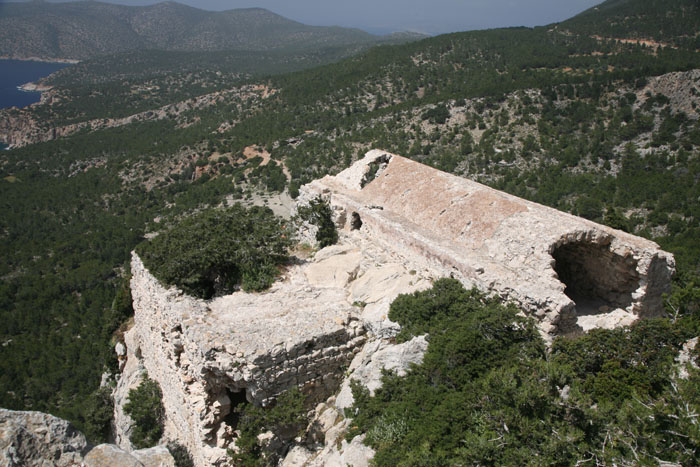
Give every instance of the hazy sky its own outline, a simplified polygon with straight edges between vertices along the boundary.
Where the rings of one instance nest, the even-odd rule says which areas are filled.
[[[310,25],[336,25],[361,28],[373,32],[388,32],[402,30],[410,30],[432,34],[465,30],[509,26],[529,26],[542,25],[563,20],[602,2],[601,0],[323,0],[180,0],[181,3],[208,10],[222,10],[249,7],[262,7],[286,17]],[[155,0],[110,0],[110,3],[119,3],[129,5],[145,5],[159,2]]]

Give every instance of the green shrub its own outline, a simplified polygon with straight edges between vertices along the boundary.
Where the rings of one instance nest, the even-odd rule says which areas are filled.
[[[700,454],[700,432],[696,421],[700,406],[700,370],[689,368],[690,377],[684,381],[673,376],[673,359],[692,326],[675,324],[667,320],[643,320],[628,328],[593,331],[578,338],[556,339],[549,356],[531,322],[517,316],[516,310],[478,292],[465,290],[456,280],[441,279],[430,290],[399,296],[391,306],[389,317],[403,326],[398,341],[428,333],[429,345],[421,365],[414,365],[403,378],[387,372],[374,396],[357,382],[351,383],[355,404],[345,414],[353,418],[346,439],[366,432],[365,442],[375,449],[374,466],[413,465],[575,465],[586,459],[593,465],[657,465],[660,460],[693,465]],[[688,301],[678,293],[673,303]]]
[[[96,444],[107,442],[109,437],[113,415],[113,402],[111,394],[112,390],[110,387],[101,387],[90,394],[82,408],[82,413],[84,421],[83,426],[83,430],[88,440]]]
[[[320,196],[311,200],[308,206],[301,206],[298,208],[297,217],[303,221],[315,225],[318,229],[316,234],[316,238],[321,248],[337,243],[338,239],[338,232],[332,217],[332,211],[329,204]]]
[[[269,208],[255,206],[247,209],[237,204],[227,209],[209,209],[186,219],[172,229],[137,247],[137,251],[150,271],[163,283],[178,286],[188,293],[201,298],[209,298],[218,293],[230,293],[241,287],[247,291],[258,291],[269,287],[279,273],[278,267],[288,261],[288,249],[292,242],[291,233],[280,218],[276,217]]]
[[[167,444],[167,448],[174,460],[175,467],[194,467],[194,463],[190,453],[189,452],[186,447],[176,442],[170,442]]]
[[[124,406],[124,411],[134,421],[134,425],[130,440],[138,449],[148,448],[156,445],[162,436],[164,419],[164,409],[162,403],[162,393],[158,384],[146,375],[140,385],[136,388],[130,390],[127,402]]]
[[[422,116],[423,120],[428,120],[432,123],[440,124],[444,124],[450,116],[450,112],[445,105],[439,105],[425,112]]]
[[[233,465],[240,466],[263,466],[270,465],[273,460],[274,453],[266,452],[258,443],[257,435],[270,430],[277,436],[284,432],[297,431],[306,424],[305,398],[298,388],[294,387],[280,395],[273,406],[265,408],[252,405],[246,405],[241,408],[238,428],[241,434],[236,441],[237,452],[229,451]]]
[[[585,391],[597,402],[606,402],[619,404],[635,395],[657,396],[665,390],[668,384],[669,370],[683,340],[682,333],[667,320],[657,319],[648,319],[637,322],[629,328],[620,328],[612,330],[596,329],[576,339],[559,338],[555,341],[552,348],[552,358],[557,364],[571,369],[574,377]]]

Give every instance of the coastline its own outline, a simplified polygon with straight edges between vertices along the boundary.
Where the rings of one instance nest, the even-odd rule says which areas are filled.
[[[37,82],[28,82],[16,87],[19,90],[25,92],[44,92],[52,89],[52,86],[44,85],[40,84]]]
[[[0,60],[8,60],[27,61],[47,63],[75,64],[80,63],[81,60],[73,59],[50,58],[30,57],[17,57],[4,55],[0,55]]]

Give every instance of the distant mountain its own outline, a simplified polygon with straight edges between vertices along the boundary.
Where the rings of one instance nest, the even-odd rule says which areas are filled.
[[[0,55],[14,58],[81,59],[139,49],[155,49],[173,51],[206,51],[229,50],[266,51],[283,49],[297,52],[321,48],[384,42],[407,41],[407,36],[379,37],[357,29],[308,26],[288,19],[261,8],[238,9],[220,12],[205,11],[174,2],[166,2],[144,7],[135,7],[88,1],[57,3],[35,1],[28,3],[5,3],[0,6]]]

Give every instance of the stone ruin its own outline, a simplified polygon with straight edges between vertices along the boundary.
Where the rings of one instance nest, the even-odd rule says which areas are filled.
[[[632,323],[637,318],[662,314],[662,293],[669,291],[674,259],[653,242],[509,195],[386,152],[374,150],[342,173],[317,180],[300,188],[299,205],[321,196],[330,202],[340,233],[340,242],[292,265],[268,292],[253,294],[240,292],[206,301],[190,297],[173,287],[167,289],[152,276],[135,253],[132,259],[132,290],[136,323],[125,336],[126,355],[122,357],[123,370],[115,395],[116,442],[124,449],[131,448],[128,438],[129,423],[122,409],[129,388],[137,385],[144,370],[161,385],[166,416],[165,439],[175,439],[188,448],[197,466],[226,465],[226,449],[235,445],[238,405],[249,402],[265,406],[284,390],[297,386],[313,401],[325,401],[325,446],[320,455],[303,451],[313,465],[342,464],[365,448],[360,441],[347,447],[341,435],[348,422],[341,416],[343,408],[352,405],[349,378],[357,378],[372,389],[379,383],[383,366],[400,372],[421,361],[427,343],[418,339],[405,349],[390,340],[400,329],[388,319],[389,306],[398,294],[427,289],[434,279],[447,276],[519,304],[524,312],[536,318],[545,340],[559,333],[580,332],[597,326],[610,327]],[[312,238],[312,226],[304,232]]]
[[[516,303],[527,313],[536,318],[546,340],[557,334],[583,331],[593,328],[629,324],[639,317],[657,316],[663,313],[662,295],[670,290],[670,281],[675,269],[673,255],[661,250],[654,242],[495,190],[470,180],[449,174],[400,156],[373,149],[362,159],[336,176],[327,176],[302,187],[302,201],[321,196],[331,203],[338,227],[348,230],[362,229],[384,247],[442,274],[456,278],[468,287],[475,287]]]
[[[132,259],[132,292],[135,314],[135,326],[124,336],[129,353],[122,377],[126,374],[135,375],[129,387],[139,384],[141,371],[133,366],[143,365],[149,376],[158,382],[162,390],[166,419],[165,436],[183,443],[191,452],[197,465],[222,465],[226,463],[226,449],[234,439],[238,416],[235,407],[246,402],[266,406],[280,393],[296,385],[313,401],[325,400],[340,384],[344,376],[340,369],[348,366],[365,341],[365,329],[355,316],[356,310],[346,300],[341,288],[311,288],[301,274],[278,283],[267,293],[251,294],[241,292],[208,301],[192,298],[174,287],[164,288],[146,268],[135,253]],[[127,430],[117,426],[117,441],[121,447],[130,447]],[[116,404],[119,419],[123,419],[123,408]],[[117,392],[128,393],[128,386],[124,388]]]

